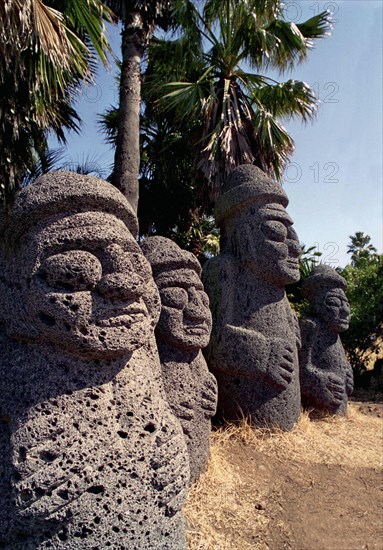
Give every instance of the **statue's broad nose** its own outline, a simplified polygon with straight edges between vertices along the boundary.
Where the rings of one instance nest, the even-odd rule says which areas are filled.
[[[341,308],[342,312],[346,315],[350,315],[351,311],[351,310],[350,306],[348,302],[342,302],[342,304]]]
[[[189,301],[187,306],[185,310],[186,315],[194,318],[204,320],[206,316],[206,307],[203,302],[201,293],[196,290],[192,288],[189,291]]]
[[[301,247],[298,236],[294,229],[291,227],[289,228],[288,241],[288,245],[289,251],[292,256],[297,257],[300,255],[301,251]]]
[[[133,272],[123,272],[119,273],[106,274],[100,281],[97,286],[97,292],[106,298],[113,300],[119,300],[134,299],[140,297],[143,293],[145,289],[145,281],[137,274]]]

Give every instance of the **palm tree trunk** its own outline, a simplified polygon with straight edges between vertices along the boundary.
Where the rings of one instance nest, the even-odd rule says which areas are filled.
[[[146,32],[143,30],[142,19],[139,14],[134,14],[137,16],[134,20],[132,25],[125,25],[122,34],[122,59],[119,112],[119,122],[113,179],[113,183],[124,195],[130,203],[135,212],[137,212],[139,194],[138,179],[140,164],[140,146],[139,139],[140,117],[141,85],[140,65],[145,49]]]

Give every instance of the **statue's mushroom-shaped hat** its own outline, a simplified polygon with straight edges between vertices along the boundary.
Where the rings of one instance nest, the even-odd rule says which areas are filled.
[[[254,204],[261,204],[273,202],[282,204],[285,208],[288,204],[288,199],[286,194],[281,185],[274,180],[259,168],[253,165],[248,164],[244,164],[233,170],[229,175],[216,202],[215,209],[215,215],[218,226],[225,220],[233,216],[236,212]]]
[[[347,285],[346,280],[334,269],[327,265],[323,264],[316,267],[306,279],[302,283],[302,295],[310,301],[319,293],[323,290],[329,290],[335,288],[339,288],[346,291]]]
[[[83,175],[68,171],[61,170],[44,174],[32,184],[21,190],[17,195],[9,215],[0,220],[0,231],[3,242],[14,242],[32,226],[44,220],[62,214],[66,216],[82,212],[98,211],[112,214],[122,220],[135,238],[138,232],[138,223],[137,218],[132,208],[121,192],[107,182],[94,176]]]
[[[151,236],[153,237],[146,238],[141,245],[142,250],[146,258],[149,262],[152,268],[155,279],[159,273],[173,271],[179,269],[193,269],[200,277],[201,271],[201,267],[199,262],[196,257],[192,253],[182,249],[173,241],[167,238],[159,236]]]

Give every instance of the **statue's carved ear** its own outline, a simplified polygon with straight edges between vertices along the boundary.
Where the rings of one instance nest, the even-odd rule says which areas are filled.
[[[4,324],[7,334],[11,337],[19,340],[28,341],[35,340],[40,333],[34,325],[33,320],[28,318],[20,288],[20,277],[18,272],[9,272],[10,267],[0,249],[0,324]]]

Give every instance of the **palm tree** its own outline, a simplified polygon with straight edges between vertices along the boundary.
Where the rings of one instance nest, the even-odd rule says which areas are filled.
[[[193,2],[184,2],[184,13],[176,12],[180,31],[174,40],[152,38],[148,48],[148,61],[144,76],[142,92],[145,109],[141,121],[142,143],[141,152],[139,217],[141,234],[149,234],[153,231],[183,242],[197,224],[201,215],[210,215],[212,201],[208,199],[204,179],[219,184],[224,173],[237,163],[252,162],[279,175],[294,143],[277,119],[285,116],[300,116],[307,120],[314,116],[316,104],[314,94],[306,84],[292,80],[281,85],[271,79],[245,71],[240,67],[243,61],[253,61],[253,66],[282,68],[304,59],[312,44],[312,37],[324,36],[329,28],[329,14],[323,13],[298,26],[276,19],[281,2],[276,0],[252,1],[230,1],[205,2],[205,12],[198,10]],[[109,143],[115,143],[118,130],[119,114],[112,108],[100,118]],[[225,21],[230,28],[231,42],[223,30]],[[211,13],[221,15],[218,22]],[[195,158],[200,169],[195,171]],[[260,28],[250,22],[255,20]],[[223,93],[225,85],[228,93]],[[210,42],[211,48],[205,51]]]
[[[348,246],[347,254],[348,253],[352,254],[351,259],[351,265],[356,266],[360,261],[367,260],[372,257],[376,255],[377,249],[370,243],[371,239],[370,236],[364,234],[364,232],[356,232],[354,236],[349,236],[351,242]]]
[[[138,180],[140,165],[140,145],[139,141],[140,129],[141,81],[141,66],[145,52],[156,26],[167,26],[171,21],[172,16],[171,9],[176,2],[170,0],[106,0],[106,4],[110,7],[122,23],[122,58],[120,84],[119,110],[114,169],[112,179],[113,184],[123,192],[137,213],[139,195]],[[189,1],[183,0],[184,5]]]
[[[326,36],[330,29],[330,13],[324,12],[300,24],[288,22],[283,19],[283,4],[281,0],[205,0],[202,9],[194,6],[194,15],[197,20],[201,39],[199,48],[193,43],[191,52],[190,43],[182,34],[172,41],[158,40],[150,48],[147,84],[151,89],[149,96],[165,113],[169,113],[181,125],[191,119],[200,120],[199,131],[193,138],[197,153],[197,166],[208,184],[211,199],[217,198],[224,175],[239,164],[252,163],[279,178],[294,147],[292,139],[279,121],[285,117],[299,117],[306,121],[315,117],[317,103],[313,90],[305,83],[292,80],[280,83],[257,72],[270,68],[283,72],[306,59],[315,39]],[[188,64],[181,63],[179,59],[188,59]]]
[[[105,34],[104,20],[111,21],[111,11],[99,0],[0,0],[0,113],[0,199],[5,203],[9,202],[21,183],[25,170],[34,165],[36,155],[43,156],[46,150],[46,133],[48,129],[54,130],[61,141],[65,141],[64,128],[78,130],[79,119],[71,104],[77,90],[82,82],[91,81],[95,68],[96,53],[105,64],[109,46]]]

